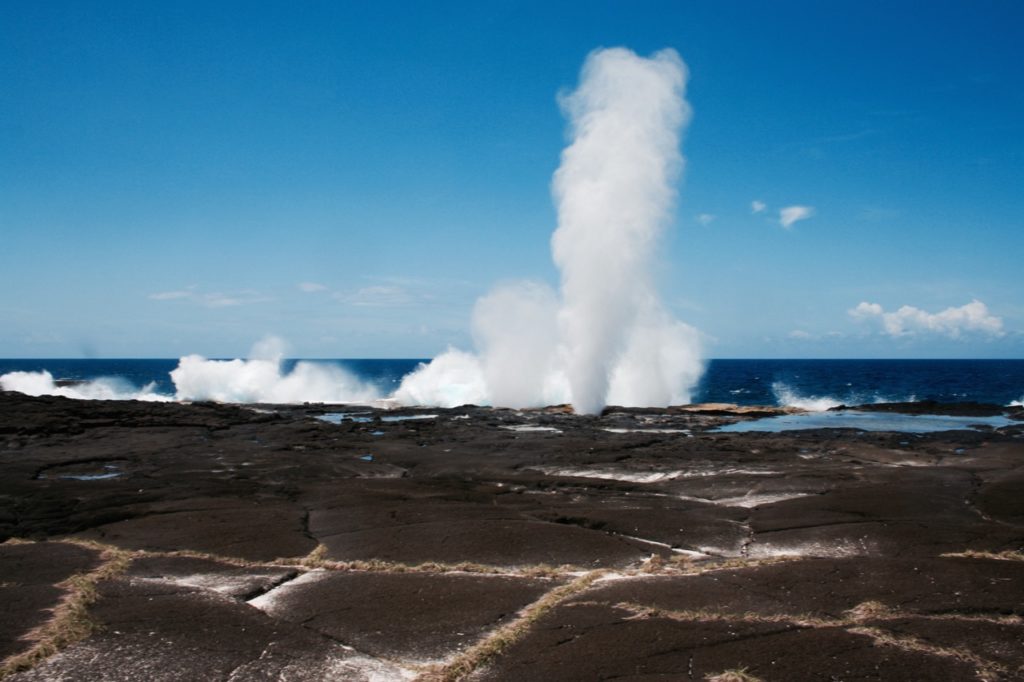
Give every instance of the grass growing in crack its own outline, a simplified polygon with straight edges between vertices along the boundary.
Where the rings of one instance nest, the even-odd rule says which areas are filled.
[[[965,550],[967,551],[952,553],[944,553],[939,556],[946,558],[964,558],[987,559],[1009,561],[1024,561],[1024,552],[1016,551],[991,552],[985,551]]]
[[[1016,617],[967,616],[914,614],[897,611],[878,601],[866,601],[845,612],[843,618],[824,618],[807,615],[786,614],[726,613],[707,610],[667,610],[640,604],[623,602],[608,606],[631,612],[629,619],[660,618],[696,622],[748,623],[761,624],[785,624],[806,628],[842,628],[851,633],[869,637],[876,645],[893,647],[906,651],[958,660],[974,667],[979,680],[989,682],[1000,679],[1007,671],[1004,666],[976,655],[968,650],[934,645],[912,636],[899,634],[879,628],[863,626],[864,621],[912,618],[1018,623],[1020,619]],[[725,680],[744,680],[748,678],[715,677],[706,679]]]
[[[567,599],[586,590],[598,578],[604,573],[601,569],[588,573],[569,583],[553,589],[532,604],[522,610],[517,618],[492,632],[482,640],[457,656],[447,664],[428,670],[418,678],[419,682],[453,682],[460,679],[486,665],[512,645],[524,638],[534,623]]]
[[[983,682],[994,682],[1000,679],[1007,671],[1005,667],[997,663],[985,659],[965,650],[934,645],[912,636],[899,634],[877,628],[867,627],[854,627],[848,629],[849,632],[871,638],[876,645],[896,648],[906,651],[953,659],[966,663],[974,667],[977,678]]]
[[[546,565],[536,565],[508,568],[469,562],[463,562],[451,564],[440,562],[425,562],[418,564],[409,564],[379,560],[360,560],[342,561],[327,559],[327,547],[321,544],[305,557],[296,561],[283,559],[274,563],[281,565],[295,565],[310,569],[321,569],[335,571],[354,571],[400,573],[429,573],[433,574],[454,573],[472,573],[490,575],[503,575],[532,578],[554,578],[561,577],[577,569],[570,566],[553,567]]]
[[[710,674],[704,677],[706,682],[763,682],[761,679],[747,672],[747,667],[740,669],[730,669],[717,674]]]
[[[0,666],[0,680],[18,671],[27,669],[72,644],[85,639],[100,629],[100,625],[89,615],[89,608],[98,598],[97,586],[100,582],[111,579],[124,572],[132,562],[133,554],[105,546],[101,551],[102,564],[90,572],[75,575],[57,584],[65,593],[47,622],[29,632],[24,638],[34,643],[27,651],[7,658]]]
[[[906,617],[906,614],[899,614],[886,605],[880,602],[874,600],[863,602],[845,612],[848,620],[857,623],[873,620],[891,619],[895,617]]]
[[[782,624],[805,628],[832,627],[842,625],[842,621],[815,617],[810,615],[760,614],[749,612],[740,614],[719,612],[707,610],[670,610],[629,602],[614,603],[614,607],[631,613],[630,619],[660,618],[691,622],[713,622],[763,624]]]

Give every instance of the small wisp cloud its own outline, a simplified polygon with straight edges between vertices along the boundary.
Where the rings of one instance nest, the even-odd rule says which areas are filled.
[[[799,205],[795,205],[781,208],[778,221],[782,227],[789,230],[796,222],[807,219],[813,216],[815,212],[814,207]]]

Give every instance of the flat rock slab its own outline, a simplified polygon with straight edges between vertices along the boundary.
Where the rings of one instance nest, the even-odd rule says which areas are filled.
[[[331,558],[342,560],[378,559],[406,563],[439,562],[449,563],[470,562],[494,566],[569,565],[592,568],[624,565],[642,560],[650,554],[650,548],[629,539],[569,525],[522,520],[481,520],[454,518],[444,521],[386,526],[341,534],[320,536]]]
[[[371,655],[415,661],[442,659],[473,643],[488,631],[511,620],[518,611],[558,585],[558,581],[492,575],[354,572],[334,572],[314,571],[250,602],[274,618],[303,625]]]
[[[974,666],[962,661],[877,645],[870,637],[835,628],[803,628],[783,623],[689,622],[657,617],[637,617],[629,611],[606,605],[577,604],[560,607],[536,623],[527,636],[507,650],[497,662],[472,677],[481,681],[586,680],[697,680],[729,670],[745,669],[763,680],[978,680]]]
[[[100,566],[98,552],[59,541],[83,537],[131,552],[124,574],[101,583],[88,613],[107,627],[63,649],[16,679],[205,680],[399,679],[424,672],[416,663],[457,660],[496,680],[693,679],[745,666],[767,681],[815,679],[1024,679],[1020,657],[1024,611],[1024,421],[996,430],[914,434],[824,429],[778,433],[720,433],[708,429],[753,416],[733,408],[612,410],[598,416],[575,416],[563,408],[520,411],[470,407],[429,411],[430,419],[385,421],[399,413],[341,406],[170,405],[28,397],[0,391],[0,537],[46,541],[36,545],[0,545],[0,652],[24,652],[23,634],[49,617],[68,577]],[[454,573],[447,567],[409,567],[430,562],[486,564],[494,574]],[[317,415],[357,410],[370,421],[329,424]],[[559,590],[583,575],[607,574],[571,597]],[[535,579],[543,565],[571,565],[553,580]],[[530,623],[512,620],[537,603],[545,607]],[[494,657],[473,657],[479,642],[501,649]]]
[[[64,543],[0,543],[0,648],[0,659],[25,651],[31,645],[24,638],[30,631],[46,622],[51,616],[50,610],[56,606],[66,592],[58,584],[75,574],[87,573],[101,564],[100,551],[80,546]]]
[[[99,541],[127,549],[154,551],[192,550],[257,561],[305,556],[318,545],[304,529],[305,512],[295,505],[282,500],[263,500],[218,498],[200,499],[151,506],[148,512],[131,519],[102,525],[79,534],[81,538]]]
[[[914,614],[946,614],[1004,616],[1024,616],[1024,561],[959,558],[938,558],[914,560],[889,560],[865,558],[836,559],[810,559],[708,572],[699,575],[677,576],[648,576],[599,583],[581,599],[612,603],[628,602],[662,609],[688,611],[712,611],[725,614],[757,613],[763,615],[794,614],[825,618],[842,618],[846,612],[865,602],[878,602],[891,609]]]
[[[106,582],[92,614],[105,625],[102,632],[53,656],[35,668],[8,678],[19,681],[54,681],[103,680],[113,682],[192,680],[226,680],[232,682],[285,679],[311,682],[324,679],[365,680],[395,680],[411,678],[411,672],[390,663],[362,655],[300,625],[274,620],[241,602],[207,591],[125,579]]]
[[[137,582],[145,581],[205,590],[242,600],[252,599],[297,576],[299,572],[293,568],[266,566],[238,566],[208,559],[174,556],[150,556],[135,559],[125,573],[127,577]]]

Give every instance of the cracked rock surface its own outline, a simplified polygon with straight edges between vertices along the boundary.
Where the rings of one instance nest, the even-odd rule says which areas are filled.
[[[0,676],[15,680],[495,680],[702,679],[740,668],[761,680],[1024,680],[1024,422],[1018,409],[1009,428],[917,434],[824,429],[775,433],[719,433],[714,426],[773,413],[771,408],[609,409],[600,417],[578,417],[561,408],[517,411],[482,408],[383,411],[359,406],[244,406],[71,400],[0,393],[0,610]],[[901,408],[972,416],[999,413],[997,406],[915,406]]]

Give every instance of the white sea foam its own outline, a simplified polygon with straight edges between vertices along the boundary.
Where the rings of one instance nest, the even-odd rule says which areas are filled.
[[[902,402],[916,402],[918,398],[913,394],[906,396],[887,395],[863,391],[859,392],[849,392],[844,397],[804,395],[784,382],[778,381],[772,384],[772,390],[779,405],[798,408],[814,412],[826,411],[840,405],[859,405]]]
[[[210,360],[197,355],[192,355],[181,358],[177,367],[169,373],[176,389],[176,400],[211,400],[221,402],[254,403],[280,403],[322,402],[327,403],[368,403],[380,397],[379,389],[362,381],[338,366],[308,362],[298,362],[290,372],[282,372],[284,345],[280,339],[269,337],[254,345],[248,360]]]
[[[52,395],[76,399],[99,400],[137,400],[155,402],[163,402],[175,400],[173,396],[157,393],[155,383],[150,383],[140,389],[122,379],[114,377],[103,377],[63,386],[57,384],[49,371],[44,370],[39,372],[17,371],[0,375],[0,386],[4,390],[20,392],[31,396]]]
[[[1020,400],[1013,401],[1008,405],[1011,406],[1017,406],[1024,407],[1024,396],[1022,396]]]
[[[422,363],[411,373],[404,378],[392,397],[402,405],[425,405],[447,407],[488,404],[488,397],[479,358],[472,354],[450,348],[445,352],[437,357],[429,363]]]
[[[474,310],[473,327],[477,355],[451,349],[404,379],[394,398],[406,404],[454,406],[467,403],[520,407],[571,402],[578,413],[598,413],[607,403],[629,406],[659,406],[689,402],[690,392],[702,373],[697,330],[670,317],[659,302],[650,275],[658,240],[666,225],[676,194],[675,183],[683,164],[678,141],[690,114],[684,95],[687,67],[673,50],[664,50],[644,59],[623,48],[595,50],[585,61],[578,88],[560,100],[571,127],[572,141],[564,151],[552,186],[559,224],[552,238],[552,255],[562,277],[559,293],[538,282],[503,285],[479,300]]]
[[[201,400],[241,403],[298,403],[305,402],[381,404],[381,391],[374,385],[361,381],[349,372],[335,365],[300,361],[288,372],[283,371],[284,342],[274,337],[268,337],[255,344],[248,359],[210,360],[197,355],[184,356],[169,374],[175,386],[175,395],[158,394],[155,383],[148,384],[140,389],[119,378],[100,378],[62,386],[57,384],[50,372],[12,372],[0,376],[0,387],[34,396],[51,395],[90,400],[192,401]]]
[[[774,382],[771,387],[778,403],[783,406],[793,407],[810,411],[826,411],[843,403],[835,398],[827,396],[803,396],[782,382]]]

